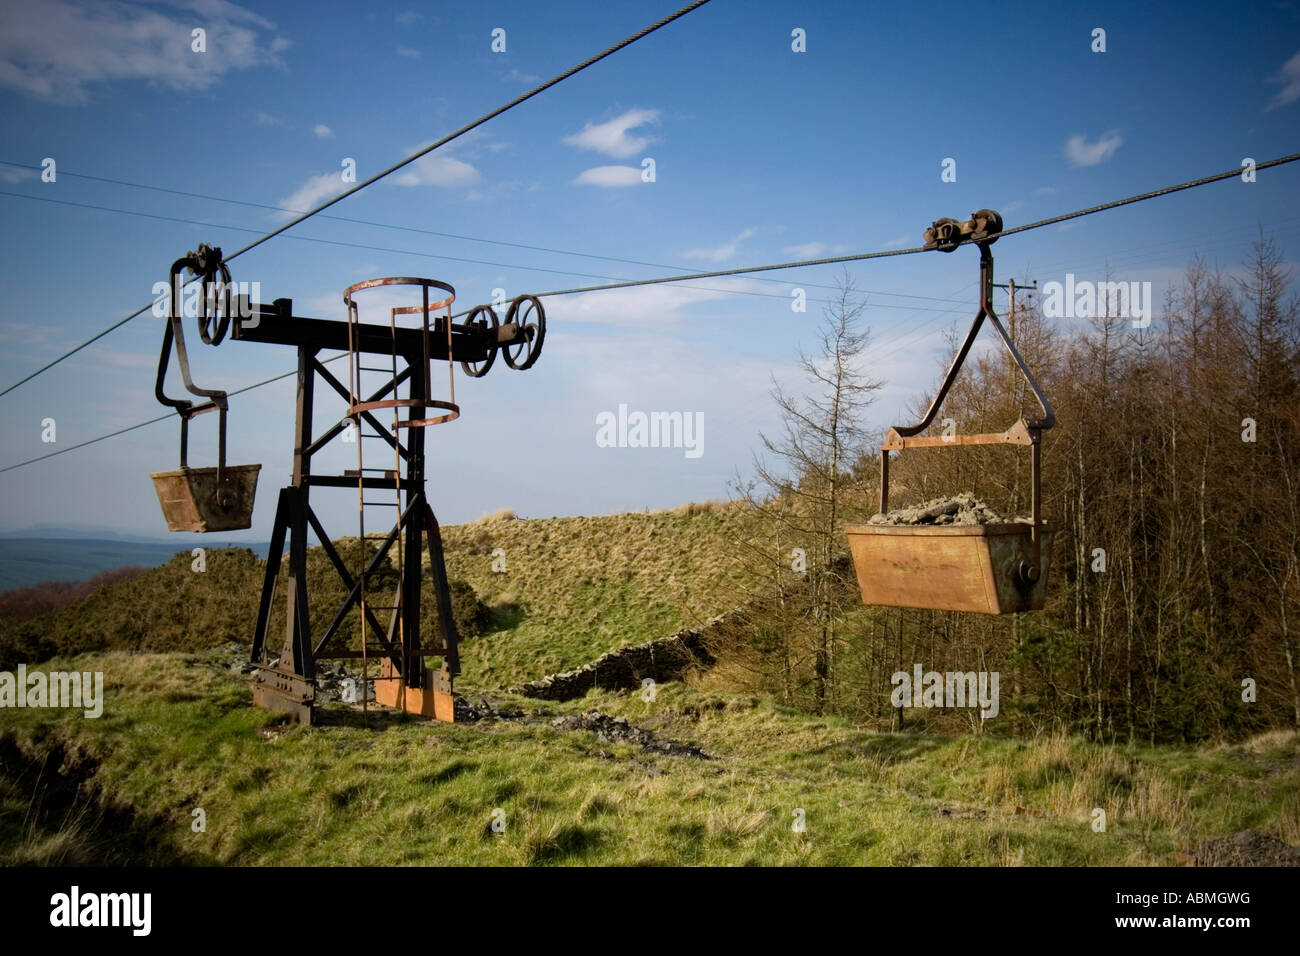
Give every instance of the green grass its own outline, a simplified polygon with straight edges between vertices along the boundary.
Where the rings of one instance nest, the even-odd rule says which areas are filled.
[[[510,687],[546,674],[580,667],[605,652],[662,637],[730,609],[736,598],[739,571],[730,557],[729,541],[742,532],[744,511],[731,508],[690,513],[686,509],[664,512],[527,520],[486,520],[443,529],[449,576],[468,581],[486,604],[498,608],[498,630],[462,644],[462,687]],[[495,549],[504,551],[505,573],[492,571]]]
[[[461,693],[486,691],[533,719],[442,726],[396,713],[327,705],[316,727],[302,728],[253,707],[248,682],[216,666],[249,634],[262,572],[253,555],[235,550],[210,552],[206,573],[194,573],[187,552],[161,568],[103,589],[65,611],[0,630],[0,649],[17,661],[49,658],[44,668],[105,671],[105,715],[95,721],[61,710],[0,710],[0,863],[97,863],[574,865],[583,864],[1145,865],[1174,863],[1187,845],[1252,827],[1300,844],[1300,734],[1278,731],[1232,745],[1190,747],[1104,746],[1057,734],[1024,739],[869,731],[839,718],[818,718],[742,693],[723,664],[690,685],[664,684],[652,705],[631,693],[600,693],[559,705],[512,697],[500,689],[589,662],[603,652],[657,638],[731,608],[744,584],[729,544],[746,533],[740,509],[691,507],[671,512],[521,521],[496,518],[443,529],[450,576],[468,582],[492,610],[487,631],[462,642]],[[626,718],[661,736],[698,745],[713,759],[661,755],[551,725],[554,718],[591,709]],[[314,552],[308,567],[320,608],[334,599],[331,568]],[[1095,808],[1106,811],[1106,832],[1091,829]],[[498,547],[505,553],[506,573],[492,571]],[[494,810],[504,814],[505,832],[493,832]],[[207,826],[197,833],[192,812],[200,807]],[[791,829],[798,811],[807,830]]]
[[[815,719],[751,697],[664,684],[651,705],[634,694],[598,694],[559,706],[514,699],[524,710],[543,711],[535,723],[433,724],[390,712],[368,713],[333,704],[319,727],[302,728],[250,707],[248,684],[199,655],[114,653],[49,664],[50,668],[105,671],[106,709],[98,721],[58,710],[7,710],[2,731],[37,758],[59,743],[100,763],[91,785],[135,813],[135,835],[97,833],[66,808],[47,813],[8,778],[0,798],[0,860],[7,862],[183,861],[254,865],[319,864],[669,864],[1062,865],[1171,863],[1186,844],[1254,826],[1294,843],[1300,835],[1300,735],[1279,731],[1237,745],[1190,748],[1106,747],[1056,735],[1029,740],[870,733],[834,719]],[[624,716],[666,737],[699,744],[713,760],[666,756],[551,726],[552,717],[587,709]],[[1093,807],[1108,811],[1106,833],[1090,828]],[[193,832],[191,812],[202,807],[207,832]],[[494,834],[490,824],[495,810],[504,811],[505,832]],[[795,810],[802,810],[807,832],[792,832]]]
[[[740,532],[746,517],[741,509],[690,506],[667,512],[527,520],[485,520],[442,529],[449,577],[470,583],[480,599],[494,608],[489,633],[462,641],[462,687],[507,687],[550,673],[580,666],[607,651],[659,638],[731,608],[741,573],[729,558],[730,543]],[[207,571],[194,572],[189,551],[179,553],[167,564],[99,590],[68,608],[20,622],[0,621],[0,668],[93,650],[193,651],[251,639],[265,566],[247,549],[213,549],[207,553]],[[318,547],[308,554],[312,620],[317,632],[330,620],[345,595],[336,574]],[[269,633],[282,634],[284,574]],[[355,645],[356,611],[343,624],[341,634]],[[506,572],[493,572],[493,551],[504,551]],[[426,574],[423,601],[432,608],[432,586]],[[337,542],[347,561],[355,538]]]

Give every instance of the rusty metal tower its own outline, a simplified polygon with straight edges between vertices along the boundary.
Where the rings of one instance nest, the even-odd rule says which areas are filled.
[[[177,410],[182,422],[181,468],[153,475],[170,530],[211,531],[250,527],[258,466],[225,465],[226,392],[200,389],[191,381],[184,343],[177,276],[185,268],[201,278],[199,327],[203,340],[218,344],[228,325],[236,341],[294,346],[297,351],[297,394],[291,483],[279,491],[251,651],[256,705],[288,712],[303,724],[312,722],[318,661],[339,659],[362,662],[364,701],[371,661],[378,664],[374,693],[378,702],[445,721],[454,720],[453,679],[459,672],[457,641],[439,526],[425,492],[425,428],[458,417],[450,364],[456,360],[472,378],[487,374],[500,350],[511,368],[527,369],[538,360],[545,335],[545,312],[536,296],[521,296],[512,302],[503,324],[489,305],[476,306],[459,325],[449,311],[456,294],[450,285],[427,278],[380,278],[357,283],[343,293],[349,319],[338,321],[294,316],[290,299],[276,299],[269,307],[229,293],[230,276],[218,249],[204,246],[173,264],[171,309],[158,370],[157,398]],[[358,565],[349,568],[312,508],[311,490],[324,487],[354,489],[359,501]],[[314,535],[343,584],[346,596],[322,630],[311,620],[307,567],[308,531]],[[186,459],[189,418],[214,408],[220,411],[219,465],[215,468],[190,468]],[[357,293],[385,287],[420,290],[418,303],[389,306],[388,323],[362,323]],[[313,457],[339,437],[357,442],[357,467],[336,475],[314,472]],[[345,413],[316,435],[313,420],[317,383],[323,383],[345,403]],[[163,387],[173,340],[186,388],[209,401],[198,405],[165,397]],[[437,608],[438,628],[422,629],[421,576],[426,548]],[[269,633],[281,572],[285,573],[283,637],[277,644]],[[432,397],[432,362],[448,362],[449,398]],[[321,352],[347,353],[349,366],[346,385],[324,366]],[[384,443],[394,456],[382,466],[370,466],[366,443]],[[387,507],[386,533],[367,533],[367,511]],[[355,607],[361,624],[358,640],[350,647],[342,625]],[[397,584],[387,592],[371,586],[371,578],[394,576]],[[398,316],[419,315],[418,324],[401,324]],[[391,408],[394,418],[386,424],[375,414]],[[214,320],[220,335],[207,334]],[[441,658],[436,670],[426,659]],[[442,296],[430,302],[431,288]]]

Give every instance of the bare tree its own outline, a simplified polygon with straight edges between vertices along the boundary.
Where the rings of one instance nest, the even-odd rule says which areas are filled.
[[[766,456],[755,459],[756,486],[747,489],[747,497],[767,529],[763,540],[780,540],[785,551],[775,560],[788,563],[805,584],[805,616],[812,638],[814,708],[820,713],[835,709],[836,620],[853,594],[843,526],[853,491],[861,489],[852,467],[866,452],[869,437],[863,416],[882,383],[867,372],[864,361],[871,331],[861,323],[866,306],[846,270],[838,279],[836,292],[819,325],[816,352],[800,352],[798,366],[810,388],[804,393],[791,393],[773,378],[772,398],[784,423],[778,436],[760,435]]]

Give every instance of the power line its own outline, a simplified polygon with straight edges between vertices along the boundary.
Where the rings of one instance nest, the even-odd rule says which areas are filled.
[[[586,288],[540,293],[537,297],[569,294],[683,281],[698,278],[709,278],[796,267],[854,261],[910,254],[926,251],[923,246],[909,249],[881,251],[850,256],[836,257],[767,266],[761,266],[619,283]],[[1240,168],[1230,171],[1095,206],[1028,224],[998,233],[997,237],[1015,234],[1176,192],[1240,175]],[[89,445],[166,419],[171,415],[164,415],[92,440],[0,469],[2,473]],[[1256,169],[1264,169],[1300,160],[1300,153],[1256,164]],[[229,394],[239,394],[297,374],[295,370],[240,389]],[[961,244],[967,244],[975,240],[964,240]]]
[[[123,428],[113,432],[12,465],[0,468],[0,474],[73,451],[166,420],[175,418],[174,413],[170,412],[144,422]],[[297,375],[297,369],[228,392],[228,396],[238,395],[269,384]],[[339,354],[320,363],[327,364],[345,358],[346,354]]]
[[[411,226],[336,215],[319,215],[321,219],[356,225],[407,232],[454,240],[501,246],[558,255],[571,256],[660,269],[683,270],[680,266],[543,246],[448,233]],[[235,199],[75,172],[59,169],[59,175],[174,195],[277,212],[300,212],[271,204]],[[950,298],[869,290],[862,290],[868,294],[943,302],[956,301]],[[146,217],[151,214],[85,204],[77,204],[67,200],[45,200]],[[0,164],[38,172],[42,167],[0,159]],[[804,282],[811,288],[836,289],[835,285]],[[214,224],[157,216],[165,221],[188,222],[198,225]],[[24,194],[3,192],[6,196],[35,199],[43,198]],[[261,231],[247,227],[213,226],[250,232]],[[781,284],[783,280],[758,276],[758,281]],[[583,274],[570,272],[561,274],[579,275]],[[477,260],[453,260],[473,262]]]
[[[354,194],[515,107],[698,8],[710,0],[695,0],[687,5],[562,73],[479,118],[395,164],[295,218],[224,258],[228,262],[251,250]],[[0,397],[11,391],[152,308],[152,302],[94,336],[90,339],[0,392]]]
[[[405,255],[498,268],[515,269],[578,277],[619,281],[614,277],[596,274],[435,254],[347,241],[297,235],[290,235],[287,239],[393,254]],[[0,197],[16,198],[181,224],[203,226],[209,229],[256,233],[260,231],[247,227],[207,222],[50,197],[37,196],[0,190]],[[751,290],[723,289],[694,286],[686,286],[692,289],[734,295],[763,296],[788,299],[788,294],[764,293]],[[863,294],[923,299],[944,302],[956,302],[957,300],[862,289]],[[915,311],[947,311],[928,307],[898,305],[893,308]],[[801,283],[813,288],[836,288],[832,286],[811,283]],[[764,278],[763,281],[789,285],[781,280]],[[567,253],[571,255],[583,255],[579,253]],[[811,300],[824,302],[828,300]]]
[[[247,252],[333,205],[491,120],[589,67],[594,64],[707,3],[710,0],[694,0],[690,4],[646,27],[604,51],[593,56],[524,94],[473,121],[454,132],[303,214],[223,259],[228,262]]]
[[[928,250],[923,246],[897,250],[890,250],[777,264],[620,282],[602,285],[553,291],[535,294],[538,298],[636,287],[657,284],[740,275],[768,271],[828,264],[844,263],[893,256],[916,254]],[[1242,168],[1237,168],[1226,172],[1083,209],[1009,229],[990,235],[979,241],[987,241],[1040,228],[1057,223],[1234,177],[1242,174]],[[1256,164],[1256,169],[1260,170],[1300,160],[1299,153]],[[973,239],[963,239],[955,245],[965,245],[978,241]],[[471,309],[457,315],[466,315]]]

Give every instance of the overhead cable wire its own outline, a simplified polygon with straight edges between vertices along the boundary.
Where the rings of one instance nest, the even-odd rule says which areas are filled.
[[[630,288],[676,282],[742,275],[768,271],[853,262],[932,251],[923,246],[909,248],[813,259],[793,262],[687,274],[536,293],[537,298]],[[989,242],[1001,237],[1012,235],[1192,188],[1241,175],[1243,170],[1239,168],[1226,172],[1105,203],[990,234],[980,241]],[[1300,160],[1299,153],[1255,164],[1255,169],[1260,170]],[[975,239],[964,239],[953,246],[972,244]]]
[[[320,219],[355,225],[406,232],[454,240],[494,245],[552,254],[599,260],[659,269],[683,270],[679,266],[621,257],[443,232],[419,227],[336,215],[319,215]],[[60,170],[59,175],[198,199],[278,212],[302,212],[270,204],[221,197],[171,188]],[[946,302],[954,300],[936,296],[868,290],[872,294],[903,298]],[[142,216],[151,214],[84,204],[89,208]],[[0,159],[0,164],[35,171],[40,167]],[[44,198],[25,194],[5,192],[0,194],[11,197],[37,199]],[[835,285],[804,282],[809,288],[835,289]],[[220,226],[216,228],[238,229],[249,232],[261,232],[247,227]],[[758,277],[759,281],[781,283],[780,279]],[[193,221],[197,226],[211,224]],[[176,222],[192,222],[176,218]],[[70,201],[62,200],[67,204],[76,205]],[[563,273],[577,275],[582,273]]]
[[[175,418],[174,412],[169,412],[162,415],[140,423],[120,429],[110,433],[18,463],[0,468],[0,474],[101,442],[153,424]],[[227,396],[234,396],[298,375],[295,369],[228,392]],[[327,364],[345,358],[345,354],[339,354],[320,363]]]
[[[761,271],[863,260],[913,254],[927,250],[924,246],[901,250],[889,250],[847,256],[833,257],[767,266],[759,266],[617,283],[585,288],[539,293],[538,297],[590,292],[744,274]],[[1105,203],[1005,230],[980,241],[1024,232],[1061,222],[1227,179],[1241,174],[1240,168],[1222,173]],[[2,468],[0,474],[164,420],[171,416],[165,415],[74,446]],[[1256,164],[1256,169],[1265,169],[1300,160],[1299,153]],[[230,394],[237,394],[295,375],[294,371],[246,387]],[[976,240],[963,240],[960,245],[969,244]]]
[[[412,250],[310,236],[292,235],[285,238],[292,241],[307,242],[392,254],[406,255],[437,260],[578,277],[619,281],[610,276],[534,266],[428,253]],[[260,231],[247,227],[207,222],[50,197],[43,197],[0,190],[0,197],[16,198],[187,225],[203,226],[212,229],[255,233]],[[735,295],[764,296],[787,299],[789,295],[748,290],[686,286],[701,291]],[[956,303],[956,299],[883,292],[878,290],[862,290],[864,294],[889,296]],[[893,308],[915,311],[947,311],[933,307],[897,305]],[[837,288],[832,286],[809,283],[801,283],[812,288]],[[776,279],[764,279],[764,281],[788,284]],[[164,300],[166,296],[160,296],[152,305]],[[198,280],[190,279],[186,285]]]
[[[695,0],[677,11],[655,22],[608,48],[473,121],[330,199],[303,213],[224,258],[228,262],[272,239],[330,207],[465,134],[521,104],[709,2],[711,0]],[[0,391],[0,396],[5,395],[152,308],[153,301],[110,326],[73,349]]]

